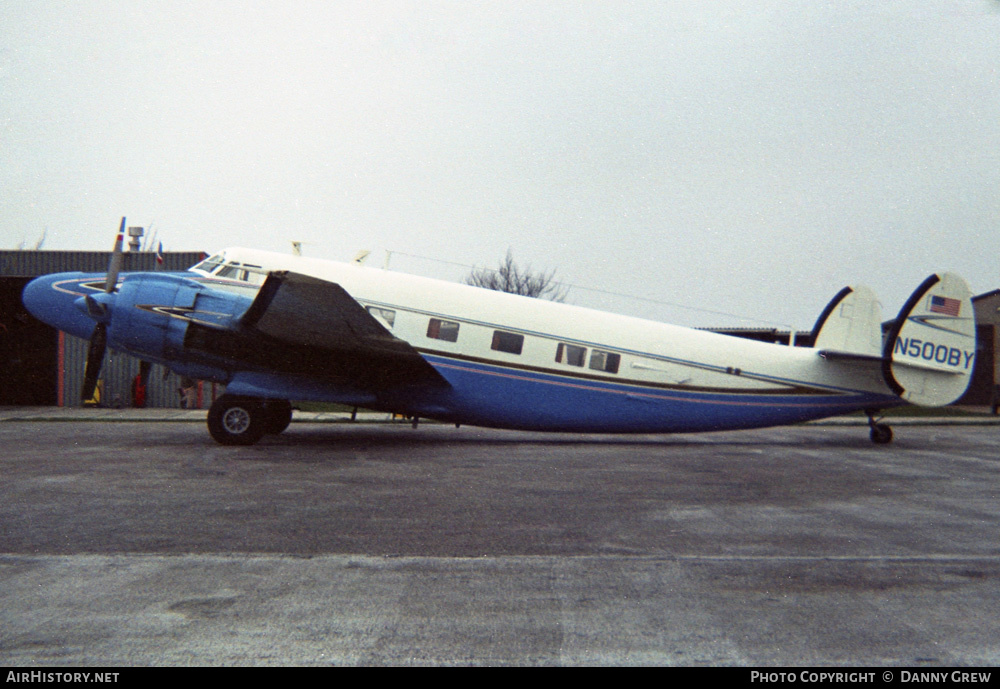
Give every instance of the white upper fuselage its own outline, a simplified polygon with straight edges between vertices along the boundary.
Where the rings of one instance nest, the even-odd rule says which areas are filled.
[[[771,344],[474,287],[351,264],[232,247],[194,268],[195,272],[213,271],[207,281],[214,287],[242,290],[255,289],[268,271],[294,271],[338,284],[394,334],[422,353],[491,363],[508,367],[587,377],[614,382],[679,390],[742,393],[813,392],[890,394],[875,362],[847,365],[824,360],[814,349]],[[497,331],[523,337],[520,354],[495,349]],[[435,337],[431,319],[457,324],[457,337],[452,341]],[[609,354],[619,356],[617,371],[605,370]],[[573,346],[576,357],[570,357],[567,346]],[[218,257],[224,267],[211,265]]]

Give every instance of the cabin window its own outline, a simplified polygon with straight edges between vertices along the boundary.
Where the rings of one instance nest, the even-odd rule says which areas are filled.
[[[620,355],[615,353],[606,352],[598,350],[594,350],[591,356],[590,365],[590,369],[612,373],[618,373],[620,362]]]
[[[581,367],[585,364],[587,348],[563,343],[558,343],[555,362],[564,364]]]
[[[491,347],[493,350],[520,355],[523,349],[524,337],[523,335],[496,330],[498,331],[494,331]]]
[[[214,274],[217,277],[223,278],[236,277],[237,269],[237,264],[228,264]]]
[[[396,311],[373,306],[372,306],[367,307],[368,312],[389,329],[393,328]]]
[[[450,342],[456,342],[458,337],[459,323],[433,318],[429,322],[427,333],[427,338],[442,340]]]
[[[240,279],[255,285],[258,285],[263,283],[266,277],[261,266],[250,264],[244,264],[245,269],[241,273]]]

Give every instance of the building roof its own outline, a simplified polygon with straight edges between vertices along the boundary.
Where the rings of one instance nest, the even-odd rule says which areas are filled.
[[[37,250],[8,250],[0,252],[0,276],[9,277],[33,277],[53,273],[75,271],[100,273],[107,271],[112,251],[59,251]],[[188,252],[164,252],[162,270],[175,271],[185,270],[207,256],[206,252],[196,251]],[[154,271],[158,268],[155,252],[139,252],[125,251],[122,271]]]

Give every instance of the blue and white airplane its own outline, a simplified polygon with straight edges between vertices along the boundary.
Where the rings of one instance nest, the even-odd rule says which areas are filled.
[[[209,432],[219,443],[244,445],[285,429],[291,418],[290,400],[330,401],[454,423],[498,428],[583,433],[680,433],[777,426],[859,411],[867,413],[874,443],[890,443],[892,430],[875,419],[882,410],[904,404],[943,406],[961,397],[969,383],[976,353],[975,326],[970,290],[962,278],[948,273],[931,275],[913,293],[884,338],[880,306],[870,288],[843,288],[816,321],[812,348],[765,343],[362,266],[238,248],[227,249],[180,273],[147,272],[120,274],[122,237],[120,232],[108,274],[61,273],[37,278],[26,286],[22,301],[39,320],[91,343],[81,398],[92,397],[106,347],[164,366],[184,376],[225,384],[226,392],[208,411]]]

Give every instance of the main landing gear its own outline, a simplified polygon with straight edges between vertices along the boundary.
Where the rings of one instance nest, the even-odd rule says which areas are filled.
[[[287,428],[292,418],[292,409],[290,403],[286,400],[243,397],[228,394],[220,397],[212,405],[209,411],[207,420],[209,432],[216,441],[224,445],[252,445],[268,434],[279,434]]]
[[[888,444],[892,442],[893,438],[893,430],[886,424],[880,423],[881,417],[876,421],[875,415],[881,410],[865,410],[868,417],[870,429],[870,437],[872,442],[876,444]]]

